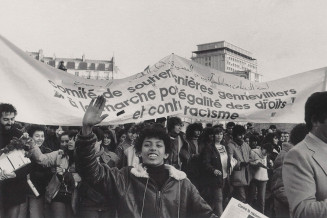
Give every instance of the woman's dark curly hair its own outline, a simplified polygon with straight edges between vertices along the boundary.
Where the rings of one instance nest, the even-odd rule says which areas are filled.
[[[199,131],[202,132],[203,128],[201,123],[191,123],[193,124],[189,124],[187,127],[186,132],[186,138],[189,139],[193,138],[194,137],[194,133],[195,131]]]
[[[28,128],[27,132],[30,137],[33,137],[33,134],[37,131],[43,131],[45,134],[45,126],[33,124]]]
[[[272,139],[277,138],[278,138],[278,133],[268,133],[263,140],[261,144],[269,143],[274,144],[274,140]]]
[[[246,130],[244,126],[239,125],[235,125],[233,129],[232,135],[234,139],[238,137],[236,136],[243,135],[246,133]]]
[[[142,149],[142,145],[146,137],[147,138],[157,138],[163,140],[165,147],[165,153],[167,154],[171,153],[172,148],[171,143],[170,137],[169,136],[165,129],[160,125],[158,124],[154,124],[152,125],[151,125],[142,129],[136,141],[135,145],[135,149],[137,153],[141,153]]]
[[[168,132],[171,132],[174,128],[176,125],[181,124],[182,124],[182,122],[181,118],[177,117],[169,117],[169,118],[167,122],[167,128]]]

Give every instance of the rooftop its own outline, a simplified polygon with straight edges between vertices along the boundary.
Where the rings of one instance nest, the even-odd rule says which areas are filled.
[[[231,52],[241,56],[248,59],[252,60],[256,60],[256,59],[252,57],[252,53],[246,50],[232,44],[225,41],[217,41],[219,42],[214,42],[201,44],[197,45],[198,49],[197,51],[193,51],[192,53],[199,54],[209,52],[211,52],[223,50],[225,49]]]

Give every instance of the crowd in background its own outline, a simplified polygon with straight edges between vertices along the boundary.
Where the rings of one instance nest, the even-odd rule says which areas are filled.
[[[221,124],[216,125],[197,123],[188,124],[186,129],[180,117],[167,117],[136,124],[127,124],[116,126],[101,126],[92,128],[96,138],[95,148],[98,162],[113,167],[122,168],[128,166],[134,167],[143,162],[134,145],[141,130],[147,127],[155,125],[166,129],[170,137],[172,148],[167,163],[184,172],[213,210],[219,217],[232,197],[249,204],[262,213],[270,217],[289,217],[289,207],[283,184],[282,175],[283,158],[290,148],[302,141],[308,132],[304,123],[296,125],[291,132],[281,131],[274,125],[256,132],[252,123],[241,125],[229,121],[225,126]],[[31,159],[32,163],[16,171],[14,175],[0,170],[1,186],[1,217],[91,217],[116,217],[115,200],[95,190],[80,177],[75,147],[76,135],[82,130],[78,126],[45,126],[14,122],[17,112],[11,104],[0,104],[1,127],[0,136],[1,153],[15,136],[19,138],[27,134],[35,141],[26,151],[26,155]],[[37,190],[38,196],[32,190],[26,181],[31,180]]]

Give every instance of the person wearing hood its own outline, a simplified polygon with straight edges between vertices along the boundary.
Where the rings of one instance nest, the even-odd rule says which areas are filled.
[[[95,136],[92,130],[93,126],[98,124],[109,115],[101,115],[104,109],[106,100],[103,95],[97,98],[92,100],[84,115],[82,132],[77,136],[76,147],[76,152],[80,168],[81,178],[97,191],[115,199],[118,217],[216,217],[213,213],[209,205],[202,199],[194,185],[187,179],[186,174],[170,165],[164,164],[168,157],[171,150],[170,139],[165,130],[160,126],[153,126],[145,128],[141,131],[139,136],[135,145],[136,150],[141,160],[141,164],[135,167],[125,167],[119,170],[118,168],[111,168],[107,165],[103,164],[99,164],[95,157],[94,145],[95,141]]]

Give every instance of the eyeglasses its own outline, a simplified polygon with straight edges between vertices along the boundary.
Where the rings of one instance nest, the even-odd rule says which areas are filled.
[[[70,141],[68,140],[61,140],[61,143],[68,143]]]

